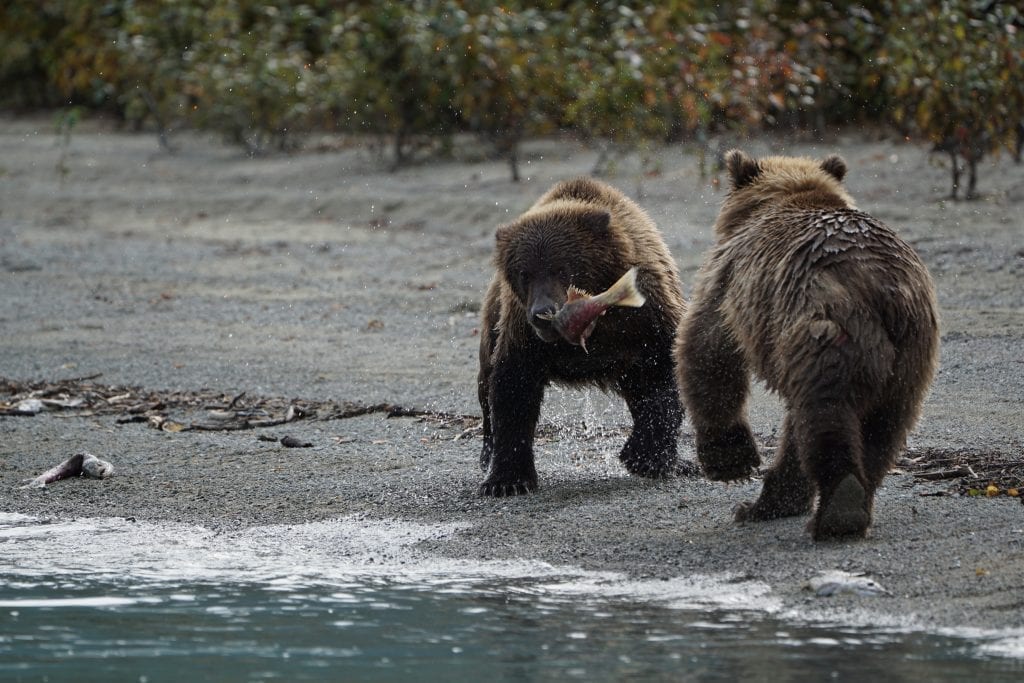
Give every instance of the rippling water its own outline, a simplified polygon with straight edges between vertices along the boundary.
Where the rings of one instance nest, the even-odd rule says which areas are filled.
[[[788,623],[770,615],[771,595],[761,583],[707,578],[674,582],[629,583],[610,575],[587,573],[535,563],[475,563],[428,560],[404,547],[438,530],[425,527],[344,522],[255,530],[225,535],[188,527],[134,525],[120,520],[94,520],[48,525],[20,516],[0,518],[0,681],[386,681],[823,680],[1020,680],[1024,659],[993,653],[994,640]]]

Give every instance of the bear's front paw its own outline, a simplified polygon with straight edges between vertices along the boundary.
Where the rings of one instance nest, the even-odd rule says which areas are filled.
[[[667,478],[677,474],[678,465],[675,461],[671,461],[644,459],[628,459],[624,457],[620,459],[630,475],[653,479]]]
[[[696,450],[699,462],[707,478],[714,481],[731,481],[750,478],[755,472],[760,463],[760,457],[748,427],[740,425],[707,439],[698,438]]]
[[[678,463],[675,440],[671,440],[667,445],[664,440],[659,441],[635,430],[625,444],[620,454],[620,461],[631,475],[654,479],[670,477],[677,473]]]
[[[538,484],[536,475],[530,476],[511,477],[490,475],[480,485],[478,491],[480,496],[499,497],[506,497],[526,494],[537,490]]]

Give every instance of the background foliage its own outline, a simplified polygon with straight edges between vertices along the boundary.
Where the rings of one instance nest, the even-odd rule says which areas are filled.
[[[477,134],[517,172],[517,148],[523,137],[566,129],[607,148],[642,149],[651,142],[703,139],[715,132],[770,127],[817,129],[854,122],[889,123],[941,146],[954,138],[987,152],[1015,144],[1024,105],[1024,16],[1018,2],[993,0],[884,0],[863,3],[759,0],[731,4],[699,0],[648,2],[549,0],[538,2],[474,0],[321,0],[262,2],[247,0],[13,0],[0,6],[0,106],[11,109],[70,105],[111,112],[133,126],[154,128],[169,149],[173,129],[185,126],[217,131],[254,153],[289,147],[298,131],[319,130],[371,134],[387,141],[391,162],[398,166],[425,149],[443,150],[454,132]]]

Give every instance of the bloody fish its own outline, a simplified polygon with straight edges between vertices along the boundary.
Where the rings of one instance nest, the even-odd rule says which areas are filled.
[[[64,479],[82,476],[92,478],[106,478],[112,476],[114,468],[112,464],[89,453],[78,453],[43,473],[34,479],[26,480],[21,488],[42,488],[51,483]]]
[[[580,346],[586,352],[586,341],[595,328],[598,318],[613,306],[641,307],[645,302],[645,298],[636,287],[636,267],[632,267],[624,275],[605,291],[594,296],[572,285],[568,288],[566,301],[555,314],[542,314],[543,319],[550,320],[554,329],[569,343]]]

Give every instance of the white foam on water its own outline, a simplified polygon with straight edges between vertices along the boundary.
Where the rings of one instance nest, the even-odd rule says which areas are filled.
[[[158,598],[133,598],[106,596],[70,598],[0,600],[0,608],[30,608],[37,607],[48,608],[71,607],[115,607],[147,603],[151,605],[162,601]]]
[[[693,575],[676,577],[665,580],[627,580],[621,576],[610,579],[588,576],[542,585],[543,590],[551,593],[583,599],[591,598],[606,599],[612,598],[631,599],[661,603],[670,608],[689,610],[723,609],[728,610],[746,610],[774,614],[782,608],[781,600],[771,594],[771,587],[763,582],[739,578],[730,574],[717,575]]]
[[[997,656],[1009,658],[1024,659],[1024,628],[987,629],[972,627],[958,627],[938,626],[924,622],[919,616],[913,614],[897,615],[872,609],[873,602],[878,597],[865,597],[860,608],[835,608],[828,605],[827,598],[817,598],[812,602],[802,603],[799,608],[788,607],[776,613],[776,617],[786,622],[813,625],[829,625],[839,628],[865,628],[885,636],[896,636],[914,633],[924,633],[964,640],[973,644],[974,651],[980,656]]]
[[[381,579],[456,594],[473,592],[476,586],[504,579],[530,579],[530,584],[510,587],[510,591],[533,595],[544,601],[627,599],[654,602],[681,609],[737,609],[773,612],[779,607],[767,583],[741,581],[730,575],[678,577],[667,581],[633,581],[621,573],[589,571],[574,567],[558,567],[536,560],[478,561],[432,557],[412,547],[423,541],[443,538],[466,528],[467,524],[422,524],[352,517],[294,525],[272,525],[220,533],[202,527],[171,523],[132,522],[122,519],[87,518],[44,524],[30,517],[0,513],[0,555],[9,560],[3,573],[24,580],[60,574],[66,577],[78,575],[99,579],[186,584],[197,582],[258,582],[274,590],[293,590],[312,585],[350,586],[354,580]]]
[[[632,580],[619,572],[600,572],[530,560],[475,561],[432,556],[414,548],[419,542],[442,539],[470,526],[462,523],[430,524],[351,517],[293,525],[270,525],[220,533],[200,526],[171,523],[132,522],[114,518],[90,518],[48,523],[21,514],[0,513],[0,571],[12,585],[58,575],[71,580],[77,575],[89,579],[186,586],[195,583],[261,583],[270,589],[288,591],[315,585],[336,587],[341,600],[345,588],[358,586],[367,581],[379,581],[451,594],[469,594],[491,588],[495,580],[525,579],[528,583],[502,587],[503,592],[537,595],[539,610],[549,603],[620,600],[643,601],[683,610],[753,611],[768,614],[791,623],[867,627],[891,634],[922,632],[967,639],[976,643],[979,654],[1024,659],[1024,628],[1001,631],[929,627],[912,616],[904,618],[888,617],[871,609],[868,597],[862,610],[836,612],[825,606],[803,603],[799,608],[787,607],[767,583],[728,574],[679,576],[666,580]],[[8,600],[0,602],[0,607],[116,606],[111,601],[143,601],[147,598],[110,597]],[[183,593],[174,599],[190,599]]]
[[[1012,658],[1024,659],[1024,634],[1008,637],[996,637],[991,641],[980,646],[979,650],[982,654]]]
[[[1018,659],[1024,659],[1024,629],[1018,629],[1007,631],[973,628],[942,628],[937,631],[943,635],[961,638],[966,638],[980,643],[977,648],[980,654],[984,655]]]
[[[60,574],[66,577],[77,575],[98,579],[184,584],[196,582],[258,582],[283,591],[310,585],[345,585],[361,579],[385,579],[416,585],[444,587],[458,591],[460,585],[495,579],[540,578],[580,576],[610,580],[620,575],[555,567],[547,563],[527,560],[482,562],[434,557],[416,551],[412,546],[425,540],[444,538],[467,526],[463,524],[422,524],[352,517],[294,525],[270,525],[220,533],[200,526],[169,523],[132,522],[114,518],[90,518],[47,523],[23,515],[0,513],[0,557],[4,558],[3,574],[22,580]]]

